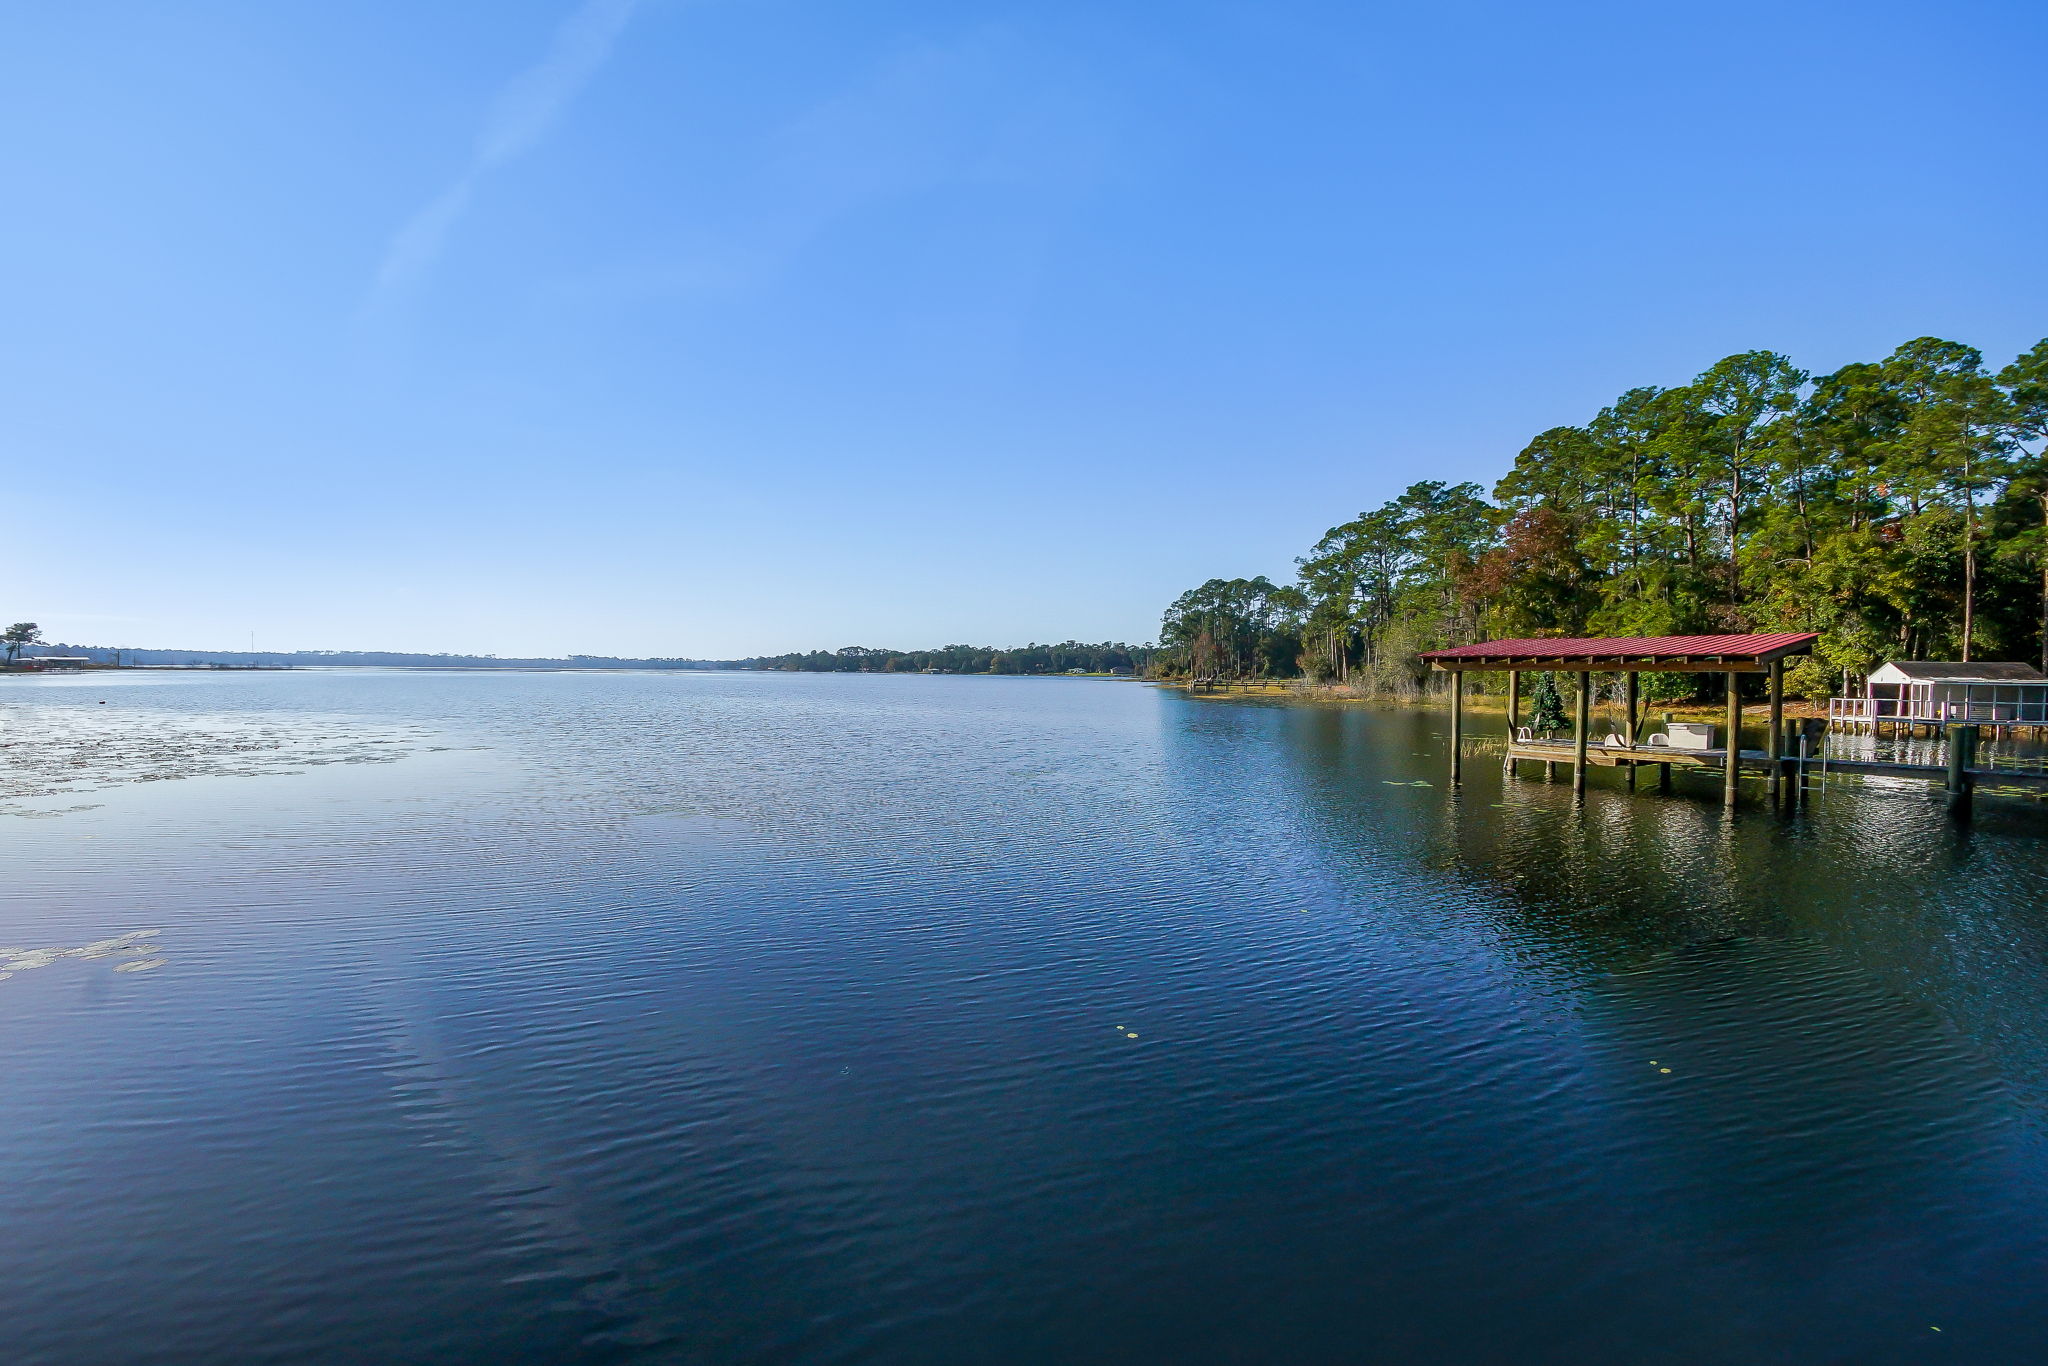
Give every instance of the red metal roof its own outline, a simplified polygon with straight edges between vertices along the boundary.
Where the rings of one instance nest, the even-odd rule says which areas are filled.
[[[1527,658],[1729,659],[1746,658],[1764,661],[1808,647],[1819,638],[1817,633],[1793,633],[1611,638],[1546,638],[1491,641],[1424,653],[1422,660],[1481,660]]]

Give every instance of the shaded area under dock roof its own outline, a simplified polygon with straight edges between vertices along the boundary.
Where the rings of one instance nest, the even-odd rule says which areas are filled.
[[[1436,669],[1455,672],[1537,669],[1582,672],[1629,672],[1642,671],[1731,673],[1768,671],[1771,665],[1789,656],[1810,652],[1818,632],[1654,637],[1515,639],[1478,643],[1421,654]]]

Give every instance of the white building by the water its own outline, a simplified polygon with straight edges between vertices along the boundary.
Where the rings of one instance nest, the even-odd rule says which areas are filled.
[[[2009,662],[1889,661],[1868,676],[1864,696],[1831,698],[1830,720],[1860,723],[2030,725],[2048,725],[2048,677],[2027,663]]]

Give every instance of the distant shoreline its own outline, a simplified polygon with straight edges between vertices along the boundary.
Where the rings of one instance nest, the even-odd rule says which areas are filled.
[[[1071,679],[1154,682],[1131,674],[1096,671],[1024,672],[925,670],[842,670],[763,668],[734,663],[685,667],[656,664],[406,664],[378,663],[107,663],[96,661],[56,667],[35,667],[37,660],[26,660],[16,665],[0,665],[0,677],[36,678],[91,674],[190,672],[215,673],[379,671],[462,674],[480,673],[657,673],[664,674],[697,673],[782,674],[923,677]]]
[[[123,647],[37,641],[34,655],[23,654],[24,661],[57,657],[76,660],[86,667],[221,669],[375,668],[517,672],[586,671],[685,672],[923,673],[1020,675],[1029,676],[1090,674],[1143,676],[1150,664],[1154,647],[1113,642],[1090,643],[1071,641],[1004,648],[958,644],[913,651],[851,646],[833,650],[727,659],[601,656],[582,654],[563,656],[510,656],[363,650],[228,651]]]

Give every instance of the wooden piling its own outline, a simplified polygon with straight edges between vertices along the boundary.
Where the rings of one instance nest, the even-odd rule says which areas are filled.
[[[1580,671],[1577,675],[1578,687],[1575,711],[1573,789],[1575,796],[1582,796],[1585,791],[1590,718],[1590,673]]]
[[[1979,728],[1974,725],[1955,724],[1947,727],[1946,790],[1950,807],[1964,813],[1968,812],[1973,798],[1974,778],[1970,771],[1975,766]]]
[[[1767,744],[1767,757],[1770,767],[1770,792],[1774,803],[1783,795],[1783,767],[1781,762],[1783,726],[1783,666],[1781,660],[1773,660],[1769,666],[1768,682],[1769,688],[1769,726]]]
[[[1544,764],[1544,778],[1546,782],[1554,782],[1556,777],[1556,763],[1547,759]]]
[[[1455,786],[1461,782],[1463,695],[1464,671],[1453,671],[1450,743],[1450,782]]]
[[[1520,670],[1508,670],[1507,717],[1506,721],[1509,751],[1506,763],[1507,770],[1510,774],[1517,772],[1513,751],[1513,747],[1519,724]]]
[[[1626,737],[1632,751],[1638,740],[1639,680],[1636,671],[1628,671],[1625,676]],[[1640,765],[1632,762],[1626,766],[1626,785],[1631,791],[1636,788]]]
[[[1741,716],[1739,692],[1740,674],[1730,671],[1726,676],[1726,742],[1723,793],[1724,806],[1731,808],[1737,803],[1740,753],[1740,722]]]

